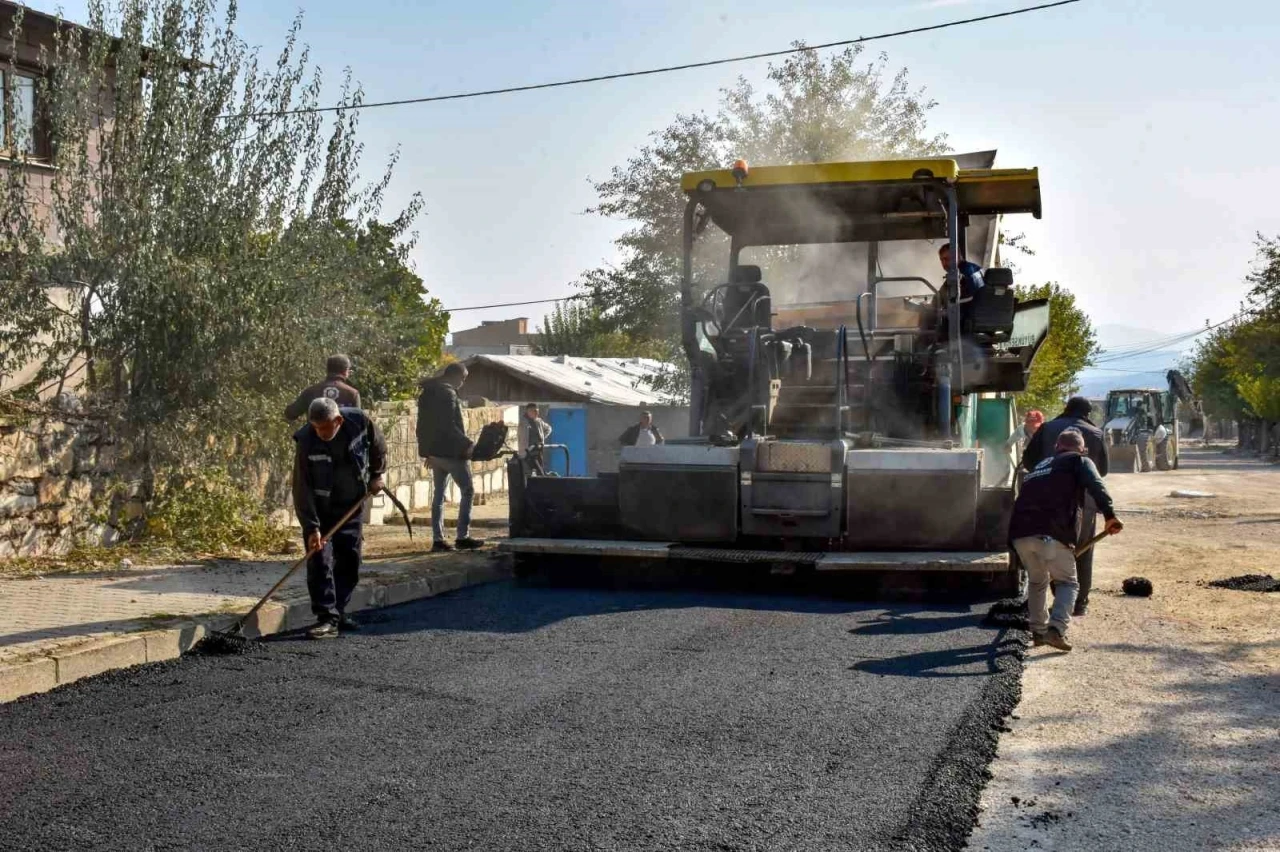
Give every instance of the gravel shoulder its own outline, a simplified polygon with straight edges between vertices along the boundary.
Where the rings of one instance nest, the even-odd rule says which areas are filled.
[[[1027,654],[1022,701],[1001,740],[970,847],[975,850],[1227,850],[1249,852],[1280,848],[1280,645],[1280,596],[1209,588],[1207,581],[1245,574],[1280,574],[1280,468],[1209,451],[1186,452],[1181,471],[1107,478],[1127,530],[1102,544],[1097,559],[1090,615],[1073,625],[1074,651],[1067,655],[1040,648]],[[1154,581],[1152,599],[1127,598],[1119,592],[1122,579],[1138,574]],[[1173,489],[1213,492],[1213,499],[1179,499],[1168,496]]]

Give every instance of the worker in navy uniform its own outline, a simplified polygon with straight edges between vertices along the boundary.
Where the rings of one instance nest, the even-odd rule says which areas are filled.
[[[1088,458],[1085,438],[1079,430],[1067,427],[1056,436],[1053,455],[1039,461],[1026,473],[1010,519],[1009,539],[1028,573],[1028,619],[1036,645],[1046,644],[1064,651],[1072,650],[1067,636],[1078,588],[1075,552],[1084,499],[1087,493],[1105,519],[1107,533],[1119,533],[1124,525],[1116,518],[1112,501],[1093,462]],[[1051,613],[1047,601],[1047,593],[1052,582],[1054,599]]]
[[[1058,417],[1043,424],[1028,443],[1023,455],[1022,465],[1028,471],[1034,469],[1039,462],[1052,455],[1058,436],[1066,429],[1075,429],[1081,433],[1085,441],[1087,454],[1102,478],[1107,476],[1109,465],[1108,451],[1102,430],[1089,419],[1092,407],[1087,398],[1077,396],[1068,400],[1064,410]],[[1079,590],[1073,613],[1077,618],[1087,613],[1093,571],[1093,549],[1089,549],[1076,561]],[[1087,493],[1079,533],[1078,544],[1083,544],[1096,534],[1097,508]]]
[[[357,584],[362,550],[362,517],[359,510],[326,540],[322,538],[351,508],[361,503],[367,495],[382,490],[386,463],[386,441],[371,419],[360,409],[339,407],[332,399],[321,397],[309,403],[307,424],[295,433],[296,453],[293,481],[293,501],[307,550],[312,553],[307,565],[307,586],[317,623],[308,631],[309,638],[322,639],[337,636],[340,630],[358,630],[358,624],[346,614],[346,607]]]
[[[351,358],[342,354],[334,354],[327,359],[327,376],[325,380],[305,388],[294,401],[285,410],[285,419],[292,421],[306,414],[312,401],[318,398],[327,398],[332,400],[340,407],[361,408],[361,400],[358,390],[347,383],[352,369]]]

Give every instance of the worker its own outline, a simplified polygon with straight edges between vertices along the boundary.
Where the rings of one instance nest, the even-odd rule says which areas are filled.
[[[462,362],[451,362],[440,377],[424,381],[418,403],[417,437],[419,454],[431,469],[433,476],[432,521],[433,551],[447,551],[455,549],[445,539],[443,524],[443,504],[450,478],[458,486],[460,501],[455,544],[457,548],[467,550],[477,549],[483,545],[483,541],[469,537],[470,519],[474,492],[470,464],[474,443],[467,434],[457,391],[465,384],[468,372]]]
[[[530,402],[526,405],[517,441],[518,451],[525,464],[525,469],[535,475],[545,475],[543,463],[543,448],[552,431],[551,426],[539,416],[538,404]]]
[[[348,356],[341,354],[330,355],[326,362],[327,376],[325,380],[305,388],[299,395],[296,400],[285,409],[285,419],[292,421],[308,413],[308,407],[314,399],[322,397],[331,399],[341,407],[361,408],[361,401],[359,392],[347,382],[352,370],[352,362]]]
[[[620,436],[619,441],[622,446],[653,446],[664,443],[664,439],[658,427],[654,424],[651,412],[642,410],[638,423],[632,425]]]
[[[358,511],[327,539],[323,537],[351,509],[361,503],[367,495],[382,491],[386,462],[385,439],[370,418],[358,408],[340,408],[334,400],[321,396],[308,405],[308,422],[294,434],[296,449],[292,489],[294,506],[308,552],[307,585],[316,624],[307,631],[311,639],[333,638],[342,630],[358,630],[358,624],[344,611],[358,582],[362,543],[362,515]]]
[[[1170,432],[1163,423],[1156,427],[1153,437],[1156,447],[1157,456],[1163,456],[1167,449],[1167,443],[1170,436]]]
[[[1023,455],[1022,468],[1029,471],[1051,454],[1057,438],[1065,429],[1074,428],[1083,435],[1088,455],[1102,478],[1108,474],[1108,453],[1103,433],[1089,418],[1093,406],[1086,398],[1077,396],[1068,400],[1062,414],[1042,426],[1028,443]],[[1092,582],[1093,550],[1089,549],[1076,560],[1079,591],[1073,613],[1077,617],[1086,616]],[[1081,520],[1079,544],[1088,541],[1096,532],[1097,508],[1087,494]]]
[[[1044,422],[1044,415],[1039,409],[1031,409],[1024,416],[1024,423],[1014,430],[1002,446],[1003,452],[992,454],[993,474],[992,481],[1003,487],[1012,486],[1022,453],[1029,442]]]
[[[975,291],[981,289],[984,285],[981,267],[977,264],[970,262],[962,257],[958,265],[958,271],[961,277],[960,299],[969,299]],[[950,273],[952,258],[951,247],[949,243],[944,243],[939,250],[939,259],[944,272]]]
[[[1054,455],[1041,460],[1025,476],[1010,519],[1009,535],[1011,544],[1028,572],[1028,618],[1035,645],[1047,645],[1065,651],[1073,649],[1067,636],[1079,588],[1075,552],[1078,540],[1077,532],[1085,494],[1089,495],[1106,520],[1106,533],[1117,534],[1124,526],[1115,516],[1112,501],[1093,462],[1087,457],[1086,436],[1077,428],[1065,428],[1057,436],[1053,447]],[[1046,601],[1050,582],[1054,584],[1052,613]]]

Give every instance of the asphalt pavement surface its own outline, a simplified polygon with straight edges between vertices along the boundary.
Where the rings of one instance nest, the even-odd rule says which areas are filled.
[[[876,604],[760,593],[546,588],[504,583],[465,590],[368,615],[364,631],[331,641],[277,640],[246,656],[186,658],[105,675],[0,707],[0,847],[29,850],[418,849],[445,850],[854,850],[959,848],[972,825],[981,780],[995,745],[994,731],[1017,698],[1021,647],[1012,635],[979,626],[980,607]]]

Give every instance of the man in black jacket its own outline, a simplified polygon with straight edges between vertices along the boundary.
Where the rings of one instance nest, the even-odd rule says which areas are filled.
[[[352,367],[351,359],[347,355],[337,354],[327,358],[327,376],[325,380],[305,388],[294,401],[285,409],[285,419],[292,421],[308,413],[308,407],[313,400],[322,397],[332,399],[341,407],[361,408],[360,392],[347,383]]]
[[[424,381],[418,405],[417,435],[419,454],[433,470],[432,520],[433,536],[433,551],[446,551],[454,548],[445,541],[443,525],[443,504],[450,477],[456,484],[460,493],[460,501],[456,545],[459,549],[477,549],[484,543],[468,535],[474,490],[469,461],[475,444],[467,435],[457,392],[466,380],[467,370],[459,361],[448,364],[439,378]]]
[[[1085,397],[1074,397],[1069,399],[1062,414],[1042,426],[1031,439],[1023,455],[1022,465],[1029,472],[1046,457],[1052,456],[1058,436],[1066,429],[1074,429],[1082,434],[1088,455],[1101,477],[1107,476],[1109,464],[1108,453],[1102,430],[1089,419],[1091,405]],[[1073,614],[1080,617],[1086,614],[1092,582],[1093,551],[1091,548],[1077,560],[1076,565],[1080,588]],[[1090,497],[1086,495],[1080,526],[1080,536],[1077,543],[1082,544],[1096,534],[1097,508]]]
[[[647,411],[642,411],[638,423],[631,425],[619,438],[619,443],[623,446],[652,446],[664,443],[664,439],[658,427],[653,422],[652,414]]]
[[[1110,535],[1120,532],[1124,526],[1115,516],[1111,499],[1093,462],[1085,456],[1086,439],[1078,429],[1064,429],[1057,437],[1054,456],[1042,460],[1026,474],[1010,520],[1009,534],[1011,543],[1028,572],[1028,604],[1029,620],[1036,644],[1047,644],[1065,651],[1072,650],[1066,638],[1078,589],[1075,550],[1084,497],[1088,493],[1106,520],[1106,530]],[[1054,585],[1054,602],[1051,614],[1047,605],[1047,592],[1051,581]]]
[[[359,510],[326,540],[322,536],[352,508],[362,503],[367,494],[382,490],[386,463],[386,449],[383,435],[361,409],[341,408],[331,399],[323,397],[313,400],[308,407],[308,423],[295,433],[296,450],[293,483],[293,502],[310,558],[307,565],[307,586],[317,624],[307,631],[311,639],[335,638],[340,630],[357,630],[358,624],[344,613],[358,580],[362,543],[362,518]]]

